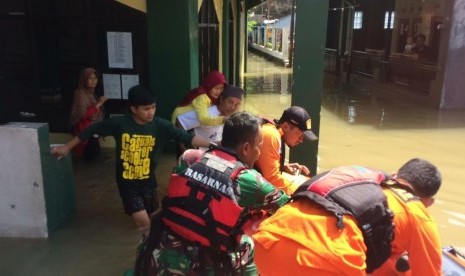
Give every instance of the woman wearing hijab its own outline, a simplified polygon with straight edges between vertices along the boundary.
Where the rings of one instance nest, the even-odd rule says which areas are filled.
[[[206,77],[203,82],[202,85],[190,91],[175,109],[172,115],[172,121],[175,126],[182,128],[182,127],[178,120],[178,116],[179,116],[193,110],[197,113],[197,116],[201,126],[214,126],[223,125],[227,117],[220,115],[210,115],[209,108],[214,105],[218,105],[220,96],[222,93],[227,82],[223,74],[218,71],[211,71]],[[186,145],[181,143],[177,145],[177,150],[176,159],[187,149]]]
[[[173,112],[172,117],[172,121],[176,126],[176,121],[178,116],[195,109],[201,125],[210,126],[222,125],[227,118],[224,116],[211,116],[208,111],[208,108],[213,105],[218,105],[220,96],[226,83],[226,79],[222,73],[217,71],[211,71],[206,77],[203,82],[202,85],[190,91]]]
[[[73,134],[77,134],[92,124],[100,121],[104,118],[103,103],[108,99],[104,96],[97,98],[95,93],[95,89],[98,83],[98,76],[97,71],[93,68],[83,68],[80,73],[78,83],[78,88],[75,90],[73,102],[70,114],[70,123],[73,130]],[[74,148],[74,152],[76,156],[84,156],[85,159],[90,161],[98,155],[99,151],[99,147],[98,136],[84,141]]]

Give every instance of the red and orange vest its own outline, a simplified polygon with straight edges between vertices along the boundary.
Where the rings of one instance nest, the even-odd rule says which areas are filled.
[[[218,149],[214,149],[206,152],[199,161],[194,163],[181,173],[172,175],[167,195],[163,202],[164,211],[162,219],[165,225],[174,233],[185,239],[213,249],[223,251],[235,249],[243,232],[243,226],[248,217],[245,209],[239,206],[236,199],[238,187],[234,180],[245,167],[234,154]]]

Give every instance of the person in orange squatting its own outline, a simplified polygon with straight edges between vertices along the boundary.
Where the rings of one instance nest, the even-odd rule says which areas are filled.
[[[344,215],[344,228],[340,229],[336,227],[337,218],[312,200],[294,200],[277,210],[275,214],[263,221],[259,226],[256,233],[252,235],[255,245],[255,259],[260,275],[264,276],[273,275],[366,275],[366,253],[367,247],[364,242],[363,234],[354,217]],[[404,275],[397,270],[395,265],[400,255],[408,253],[410,269],[407,275],[441,275],[442,263],[441,244],[436,223],[426,208],[433,203],[433,197],[439,190],[442,180],[441,175],[437,167],[426,160],[415,158],[406,163],[391,177],[387,181],[383,181],[382,190],[385,196],[389,207],[394,215],[394,238],[391,243],[392,249],[391,254],[387,261],[368,275]],[[280,263],[270,267],[269,263]]]
[[[314,141],[319,138],[313,133],[312,128],[311,118],[304,108],[297,106],[291,106],[283,112],[280,120],[264,120],[264,124],[262,128],[263,142],[261,149],[261,154],[255,164],[255,168],[270,182],[277,188],[283,190],[286,194],[291,195],[301,183],[296,183],[293,176],[290,180],[284,172],[293,175],[302,173],[305,177],[310,175],[310,170],[304,165],[297,163],[292,163],[286,162],[285,149],[285,145],[291,148],[300,144],[305,140]]]

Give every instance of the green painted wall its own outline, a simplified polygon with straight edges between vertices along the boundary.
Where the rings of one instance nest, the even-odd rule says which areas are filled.
[[[236,1],[236,4],[237,18],[235,18],[236,41],[235,42],[235,61],[234,68],[235,70],[234,75],[235,85],[239,85],[240,81],[239,82],[240,78],[241,68],[240,69],[241,61],[241,47],[244,48],[244,53],[246,52],[247,42],[247,32],[246,25],[248,24],[244,24],[245,28],[245,31],[241,29],[241,22],[242,18],[240,17],[247,17],[247,12],[241,12],[242,8],[242,5],[240,1]],[[244,41],[243,45],[241,44],[241,40],[240,36],[241,36],[244,32],[246,37],[242,40]],[[243,59],[246,60],[246,58]]]
[[[0,210],[0,236],[5,237],[44,238],[49,237],[51,233],[73,217],[76,212],[76,202],[75,183],[70,156],[59,159],[52,156],[50,150],[49,127],[47,123],[25,122],[13,122],[0,126],[0,151],[3,157],[3,162],[0,168],[0,201],[4,205]]]
[[[50,154],[49,129],[47,124],[44,124],[44,126],[38,129],[38,133],[41,163],[44,186],[44,192],[46,208],[47,222],[47,226],[49,234],[61,226],[65,222],[72,218],[76,213],[76,202],[75,181],[73,171],[71,156],[64,157],[58,160]]]
[[[309,113],[312,119],[312,128],[316,135],[319,135],[320,125],[321,97],[323,86],[324,60],[328,7],[328,0],[297,0],[296,11],[295,42],[293,72],[293,78],[292,105],[296,105],[304,107]],[[316,173],[318,149],[318,142],[305,142],[291,150],[290,158],[293,162],[297,162],[307,165],[311,171],[313,176]]]
[[[198,86],[199,73],[198,66],[198,23],[197,0],[177,1],[155,0],[147,0],[147,7],[148,52],[149,56],[150,87],[155,93],[157,100],[157,116],[170,120],[172,112],[177,104],[191,88]]]
[[[225,76],[226,76],[228,81],[231,82],[229,79],[230,64],[229,63],[229,38],[230,32],[229,27],[229,23],[230,17],[229,19],[230,9],[230,0],[223,0],[223,14],[222,35],[222,71]]]

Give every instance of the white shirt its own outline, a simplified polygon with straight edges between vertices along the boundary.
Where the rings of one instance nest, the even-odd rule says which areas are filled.
[[[223,125],[211,126],[202,126],[199,121],[198,116],[195,110],[190,111],[179,115],[177,118],[184,130],[194,129],[194,133],[199,136],[208,139],[212,142],[219,143],[222,138]],[[209,107],[208,111],[211,116],[217,116],[221,115],[218,109],[217,105],[212,105],[214,106]]]
[[[412,51],[414,47],[415,49],[416,45],[415,43],[411,44],[406,44],[405,47],[405,51]]]

